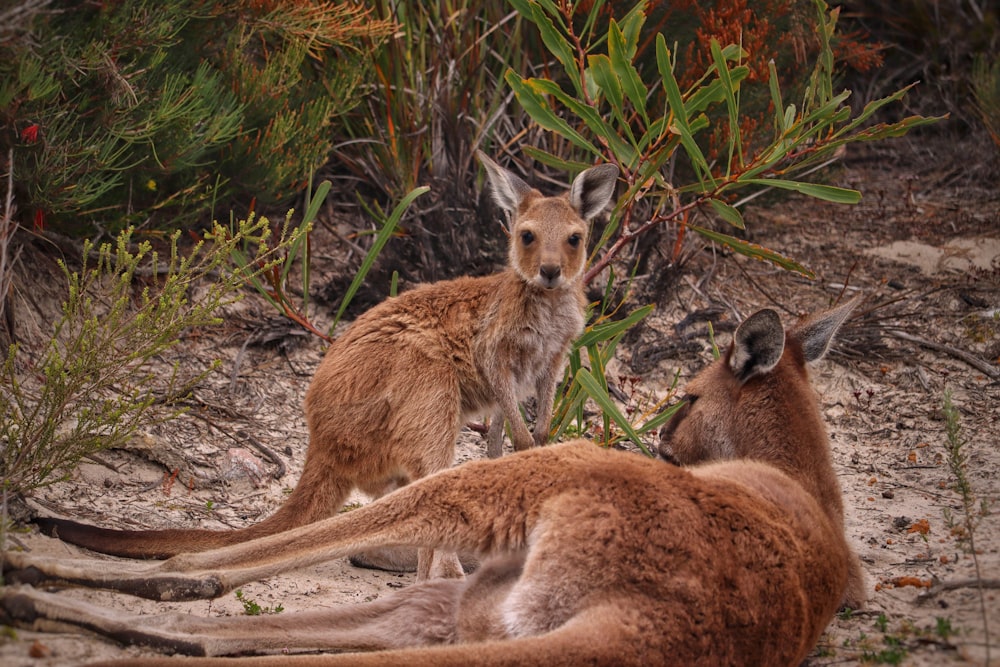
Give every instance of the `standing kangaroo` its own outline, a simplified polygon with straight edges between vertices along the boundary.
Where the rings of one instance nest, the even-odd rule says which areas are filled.
[[[510,427],[514,449],[520,451],[546,441],[555,389],[572,340],[583,331],[585,302],[582,279],[587,249],[588,221],[606,208],[614,192],[618,171],[614,165],[595,166],[578,175],[565,195],[547,198],[479,152],[496,203],[510,215],[508,269],[486,277],[469,277],[418,286],[365,312],[330,347],[304,398],[310,439],[302,474],[292,494],[272,516],[257,524],[238,530],[175,529],[130,531],[104,529],[66,520],[39,519],[42,529],[66,541],[115,556],[158,558],[221,547],[273,534],[329,517],[340,510],[353,488],[377,496],[452,465],[458,432],[470,417],[492,414],[487,436],[488,456],[501,455],[505,418]],[[461,576],[462,570],[454,554],[433,559],[427,550],[417,553],[418,576]],[[355,556],[354,563],[387,569],[412,569],[412,552],[385,551]],[[519,402],[532,395],[537,398],[538,412],[533,438],[519,412]]]
[[[577,441],[519,452],[502,459],[472,462],[428,476],[357,510],[281,534],[209,552],[181,555],[157,564],[33,557],[23,553],[8,552],[8,581],[39,584],[59,583],[103,587],[161,600],[219,595],[250,581],[328,560],[360,548],[404,544],[433,549],[473,549],[491,557],[467,580],[441,579],[423,582],[373,602],[278,616],[207,618],[178,613],[136,617],[22,586],[9,586],[0,601],[7,616],[37,628],[77,625],[127,643],[142,643],[165,651],[212,656],[258,652],[329,650],[374,652],[328,655],[201,659],[133,658],[136,667],[250,664],[295,667],[311,665],[506,666],[800,665],[846,596],[861,592],[857,562],[843,534],[839,492],[817,403],[807,378],[806,363],[821,358],[854,304],[847,304],[797,324],[786,335],[774,310],[759,311],[738,327],[728,352],[690,382],[688,404],[663,428],[662,452],[709,461],[689,469]]]

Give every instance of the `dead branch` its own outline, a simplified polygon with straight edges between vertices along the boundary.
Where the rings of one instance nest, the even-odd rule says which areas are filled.
[[[922,338],[897,330],[887,329],[886,333],[900,339],[912,342],[926,348],[945,353],[964,362],[983,373],[995,381],[1000,381],[1000,370],[987,362],[965,351],[949,345]]]

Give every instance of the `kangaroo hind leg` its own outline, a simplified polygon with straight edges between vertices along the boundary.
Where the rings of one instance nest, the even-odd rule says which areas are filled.
[[[20,627],[36,630],[63,630],[68,626],[89,631],[128,645],[139,644],[160,652],[199,656],[330,650],[380,650],[441,644],[456,641],[457,608],[466,582],[455,580],[437,580],[412,586],[369,603],[340,605],[330,608],[276,615],[204,617],[178,612],[139,616],[94,605],[62,595],[42,592],[27,586],[7,587],[0,596],[0,616]]]
[[[400,427],[388,449],[398,453],[400,467],[406,473],[390,480],[370,484],[365,490],[379,498],[402,486],[449,467],[454,463],[455,444],[461,428],[458,410],[452,419],[442,415],[430,405],[414,407],[407,405],[404,415],[398,421],[406,427]],[[434,578],[464,578],[464,570],[457,554],[453,552],[394,547],[380,547],[353,554],[349,560],[355,566],[394,571],[416,571],[418,582]]]

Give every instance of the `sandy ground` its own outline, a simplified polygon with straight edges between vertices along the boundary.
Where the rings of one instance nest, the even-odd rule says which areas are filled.
[[[989,631],[993,663],[1000,664],[998,582],[1000,577],[998,381],[1000,349],[1000,203],[997,193],[928,166],[925,146],[898,144],[887,169],[887,153],[872,150],[850,157],[833,183],[863,189],[866,199],[853,209],[795,198],[754,204],[746,213],[753,240],[807,263],[818,275],[811,281],[744,258],[699,253],[667,294],[647,294],[659,306],[644,328],[621,349],[615,373],[637,377],[633,400],[660,399],[679,369],[682,383],[711,359],[703,324],[678,331],[675,325],[689,313],[712,306],[722,313],[718,330],[764,306],[777,307],[787,319],[826,306],[842,292],[863,291],[866,301],[831,355],[814,369],[813,378],[829,428],[835,461],[845,495],[848,535],[865,562],[871,598],[866,607],[834,618],[808,665],[899,664],[912,665],[985,664]],[[190,362],[221,358],[225,367],[196,390],[191,413],[144,434],[128,449],[104,452],[75,471],[70,480],[38,492],[29,502],[36,511],[117,527],[201,526],[219,528],[244,526],[273,512],[297,481],[308,440],[300,405],[310,376],[323,354],[319,340],[296,336],[287,348],[244,346],[256,325],[271,315],[264,306],[249,299],[233,307],[229,323],[185,340],[174,352]],[[280,605],[285,613],[374,599],[412,582],[412,576],[368,571],[337,561],[245,586],[242,595],[270,611]],[[8,667],[72,665],[95,659],[136,655],[144,651],[56,627],[46,633],[17,628],[0,638],[0,663]],[[233,595],[193,603],[157,603],[101,592],[68,589],[61,594],[140,614],[171,610],[206,616],[244,614],[243,604]],[[947,391],[959,413],[965,474],[976,497],[968,514],[955,488],[941,408]],[[24,527],[8,535],[8,547],[72,557],[82,552]],[[458,461],[485,456],[485,446],[477,432],[466,431],[458,444]],[[992,378],[955,354],[971,354],[993,370]],[[267,453],[287,467],[282,475]]]

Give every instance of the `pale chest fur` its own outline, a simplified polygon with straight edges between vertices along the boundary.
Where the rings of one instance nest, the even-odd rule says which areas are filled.
[[[485,383],[495,382],[500,376],[509,378],[519,399],[535,396],[538,380],[551,376],[554,368],[561,368],[572,340],[582,333],[584,322],[584,300],[581,288],[576,285],[563,289],[547,291],[538,289],[519,281],[506,281],[484,311],[473,345],[478,372]]]

